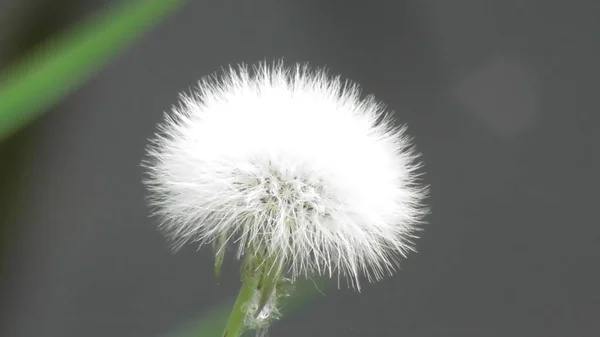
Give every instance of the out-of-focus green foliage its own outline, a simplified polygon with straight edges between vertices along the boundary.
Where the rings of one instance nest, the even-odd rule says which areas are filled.
[[[54,38],[10,68],[0,73],[0,141],[15,131],[29,122],[63,98],[92,74],[130,44],[140,35],[185,2],[187,0],[130,0],[109,10],[101,16],[93,18],[82,24],[73,27],[61,36]]]

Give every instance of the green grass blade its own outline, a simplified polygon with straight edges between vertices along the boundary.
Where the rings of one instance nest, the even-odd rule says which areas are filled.
[[[0,76],[0,141],[18,129],[31,121],[63,98],[103,65],[132,42],[141,34],[185,2],[187,0],[131,0],[110,9],[105,14],[73,27],[60,36],[49,41]]]

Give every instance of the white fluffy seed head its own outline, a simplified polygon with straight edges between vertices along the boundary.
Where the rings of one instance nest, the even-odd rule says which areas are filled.
[[[353,286],[358,286],[359,276],[365,276],[370,282],[394,271],[399,257],[413,249],[412,239],[426,212],[422,204],[427,189],[417,182],[417,156],[403,127],[395,127],[385,108],[371,96],[363,98],[356,84],[330,77],[322,70],[313,71],[304,66],[285,67],[282,63],[262,64],[250,69],[245,66],[230,68],[224,74],[203,79],[191,94],[181,96],[181,101],[159,126],[159,131],[148,148],[149,159],[144,163],[148,173],[145,181],[155,213],[162,219],[161,228],[179,247],[186,242],[215,243],[222,237],[238,246],[238,257],[260,250],[286,264],[290,278],[308,274],[343,275]]]

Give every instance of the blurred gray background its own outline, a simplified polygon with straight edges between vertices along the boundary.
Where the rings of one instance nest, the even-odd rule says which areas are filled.
[[[156,27],[45,116],[0,146],[0,166],[4,229],[2,252],[4,270],[0,292],[0,337],[166,336],[233,296],[238,289],[237,265],[228,259],[222,284],[214,284],[211,252],[190,247],[172,255],[145,207],[140,164],[145,146],[163,112],[177,101],[177,94],[195,84],[196,80],[230,64],[283,58],[287,63],[308,62],[353,80],[395,110],[398,121],[406,124],[423,156],[433,212],[417,246],[419,251],[404,261],[401,272],[377,284],[365,285],[361,294],[329,286],[312,302],[289,314],[272,328],[271,336],[330,336],[481,337],[504,336],[585,337],[600,336],[600,232],[598,212],[599,156],[600,1],[595,0],[412,0],[252,0],[194,0]],[[118,1],[0,1],[0,60],[6,63],[46,33],[55,32],[107,8]]]

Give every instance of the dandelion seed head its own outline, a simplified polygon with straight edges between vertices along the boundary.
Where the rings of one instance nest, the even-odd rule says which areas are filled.
[[[148,148],[148,159],[144,164],[148,173],[145,182],[154,211],[162,220],[160,227],[178,248],[186,242],[213,243],[225,234],[228,243],[237,246],[238,257],[254,252],[256,247],[285,262],[290,278],[311,274],[344,276],[352,286],[359,286],[359,277],[364,276],[371,282],[395,271],[399,259],[414,248],[412,242],[426,212],[423,202],[427,189],[418,182],[418,157],[404,126],[396,127],[385,107],[371,96],[363,97],[357,85],[328,75],[324,70],[311,70],[302,64],[287,68],[281,62],[272,64],[263,63],[253,68],[242,66],[227,69],[221,76],[206,77],[191,94],[182,95],[180,103],[166,117]]]

